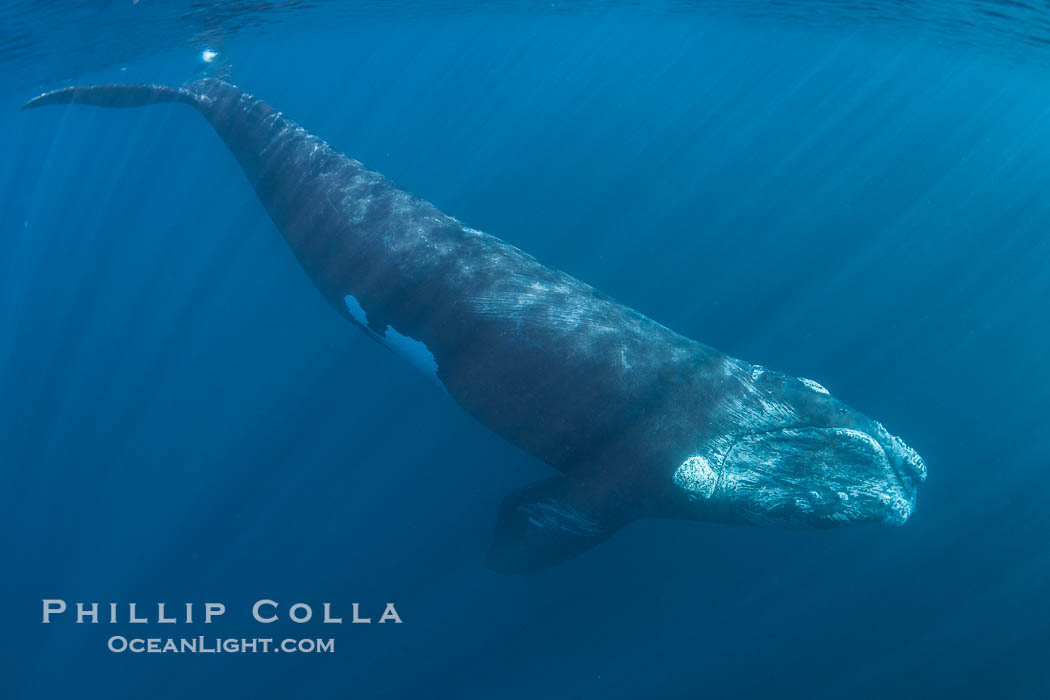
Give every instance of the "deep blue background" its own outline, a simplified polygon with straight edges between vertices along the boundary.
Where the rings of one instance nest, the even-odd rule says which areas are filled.
[[[235,163],[203,120],[181,105],[122,111],[60,108],[20,113],[18,104],[53,83],[0,80],[0,531],[5,563],[0,581],[0,696],[24,698],[348,697],[352,698],[929,697],[1046,697],[1050,689],[1050,433],[1046,430],[1050,377],[1050,80],[1042,63],[884,30],[623,9],[535,13],[499,8],[411,19],[386,12],[327,26],[322,12],[286,31],[232,36],[218,47],[239,83],[341,149],[472,226],[494,233],[689,336],[753,362],[815,379],[904,438],[925,457],[931,475],[906,527],[787,532],[658,521],[639,522],[587,555],[531,577],[506,577],[483,569],[482,557],[502,494],[551,473],[480,427],[425,380],[332,314],[297,266]],[[106,602],[224,601],[230,609],[221,624],[135,629],[139,635],[336,636],[332,656],[113,655],[104,648],[111,627],[38,622],[44,597]],[[373,609],[395,600],[403,625],[262,627],[249,622],[250,603],[259,598]],[[198,69],[197,47],[177,49],[77,76],[77,82],[184,81]]]

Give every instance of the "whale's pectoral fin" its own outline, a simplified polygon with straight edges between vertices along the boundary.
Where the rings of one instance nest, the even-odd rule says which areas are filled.
[[[624,525],[634,519],[633,510],[622,498],[599,479],[569,475],[554,478],[513,491],[503,500],[495,530],[493,542],[486,558],[486,565],[493,570],[505,573],[528,573],[552,566],[573,557],[602,542]]]

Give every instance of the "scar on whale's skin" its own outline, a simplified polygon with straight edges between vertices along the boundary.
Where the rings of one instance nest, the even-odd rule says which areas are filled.
[[[422,342],[399,332],[391,326],[387,326],[383,334],[376,334],[368,325],[367,314],[356,298],[352,295],[345,295],[344,302],[350,315],[371,334],[381,341],[385,345],[420,371],[444,389],[444,385],[437,376],[438,366],[436,359],[427,346]]]

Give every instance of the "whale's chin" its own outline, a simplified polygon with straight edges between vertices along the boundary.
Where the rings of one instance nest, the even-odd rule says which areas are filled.
[[[747,434],[737,438],[718,465],[695,465],[691,491],[732,518],[760,525],[828,527],[852,523],[877,522],[900,525],[909,518],[914,507],[918,483],[925,478],[925,468],[920,457],[899,439],[883,431],[877,437],[857,429],[841,427],[792,427]]]

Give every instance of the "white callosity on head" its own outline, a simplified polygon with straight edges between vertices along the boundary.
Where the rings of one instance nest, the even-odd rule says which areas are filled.
[[[817,382],[811,379],[803,378],[799,378],[799,381],[806,386],[814,391],[824,394],[829,394],[828,390],[823,386]]]
[[[903,467],[908,470],[920,482],[924,482],[927,477],[927,471],[925,463],[919,454],[896,435],[891,435],[893,450]],[[879,422],[878,428],[885,432],[885,428]]]
[[[673,479],[675,484],[706,499],[710,498],[716,490],[718,479],[718,472],[705,457],[695,455],[684,461],[675,472]]]
[[[920,484],[926,480],[927,472],[924,461],[918,453],[904,442],[900,437],[890,434],[880,422],[875,421],[873,434],[891,457],[891,461],[899,468],[908,479],[917,480]]]
[[[444,389],[444,385],[437,376],[438,364],[433,354],[423,342],[401,333],[388,324],[382,334],[377,333],[370,328],[368,324],[367,314],[356,298],[349,294],[344,296],[344,302],[349,313],[353,319],[359,323],[372,335]]]
[[[908,446],[899,437],[894,436],[895,445],[904,462],[918,477],[920,482],[926,481],[927,472],[925,463],[915,450]]]

